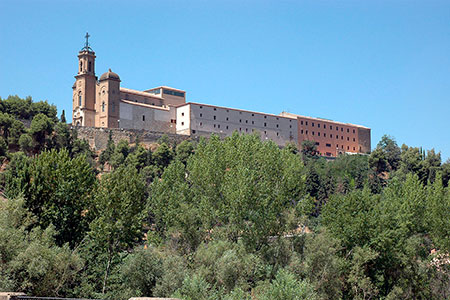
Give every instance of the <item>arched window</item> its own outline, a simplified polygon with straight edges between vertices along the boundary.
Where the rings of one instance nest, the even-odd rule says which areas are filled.
[[[106,105],[104,101],[102,103],[102,112],[105,112],[105,107]]]
[[[89,60],[88,65],[88,71],[91,72],[91,63]]]
[[[82,61],[80,61],[80,72],[82,72]]]
[[[79,92],[78,97],[78,106],[82,107],[81,106],[82,104],[82,94],[83,93]]]

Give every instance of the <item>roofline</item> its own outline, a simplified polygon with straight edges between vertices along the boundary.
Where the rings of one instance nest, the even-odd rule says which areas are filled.
[[[135,90],[122,87],[120,87],[120,90],[121,92],[130,93],[134,94],[151,98],[153,98],[161,100],[163,99],[162,97],[154,95],[154,94],[149,93]]]
[[[186,91],[184,90],[174,88],[166,86],[159,86],[154,88],[153,88],[145,90],[145,91],[149,91],[161,88],[164,88],[173,90],[186,93]]]
[[[120,99],[120,103],[121,102],[132,105],[140,106],[149,108],[162,110],[167,111],[171,110],[170,109],[169,107],[164,107],[156,106],[148,104],[136,102],[124,99]]]
[[[303,118],[311,120],[315,120],[325,122],[337,124],[350,126],[357,127],[370,130],[371,128],[361,125],[354,124],[350,123],[346,123],[332,120],[321,118],[317,118],[306,116],[294,114],[286,112],[283,111],[282,114],[287,114],[293,116],[291,117],[299,118]]]
[[[194,102],[187,102],[187,103],[176,105],[177,108],[185,105],[189,105],[191,104],[195,105],[199,105],[211,107],[219,108],[237,111],[242,112],[250,113],[268,116],[271,116],[279,118],[290,119],[295,119],[295,118],[278,115],[269,113],[265,113],[253,111],[246,110],[242,109],[238,109],[220,106],[207,104],[200,103]]]

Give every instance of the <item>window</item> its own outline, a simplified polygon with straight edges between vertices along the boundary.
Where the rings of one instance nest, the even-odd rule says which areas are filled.
[[[331,147],[331,144],[328,143],[327,142],[326,147]]]
[[[312,127],[316,126],[315,125],[313,121],[312,123]]]
[[[175,91],[166,89],[163,89],[163,94],[171,95],[173,96],[184,97],[184,93],[182,92]]]
[[[326,137],[326,133],[322,134],[325,136],[323,137]]]
[[[216,108],[213,108],[214,111],[216,111]]]
[[[277,129],[279,126],[279,124],[276,124]]]
[[[326,156],[331,156],[332,154],[330,152],[326,152]]]
[[[303,121],[301,121],[301,125],[303,125]]]
[[[202,109],[202,106],[198,107],[201,109]]]
[[[145,115],[142,116],[142,121],[145,121]]]
[[[320,122],[318,125],[318,128],[320,128]]]
[[[254,121],[252,121],[252,124],[254,124]]]
[[[264,131],[264,134],[267,135],[267,131]]]
[[[268,126],[267,125],[266,121],[264,124],[264,127]]]
[[[254,116],[253,112],[252,115],[253,116]]]
[[[347,133],[349,133],[349,129],[347,127]]]
[[[105,105],[106,105],[104,101],[102,103],[102,112],[105,112]]]
[[[182,112],[181,115],[184,116],[184,112]]]
[[[218,126],[218,128],[220,128],[220,124],[216,126]]]
[[[336,126],[336,130],[338,131],[338,126]]]
[[[308,130],[306,130],[305,132],[306,136],[308,134]]]
[[[82,61],[80,61],[80,72],[82,72]]]
[[[200,122],[200,126],[202,126],[202,122]]]
[[[248,123],[248,120],[246,120],[245,123]]]
[[[289,128],[292,128],[292,126],[291,124]]]
[[[265,120],[267,117],[268,116],[264,116]]]
[[[242,121],[240,118],[239,122],[241,123]]]
[[[320,132],[318,132],[318,136],[320,136]]]
[[[277,118],[276,116],[276,120],[279,120],[278,116]]]
[[[317,146],[321,144],[318,142],[315,143]]]
[[[353,138],[353,142],[355,142],[355,138]]]
[[[181,122],[182,127],[184,124],[184,122]]]
[[[82,95],[80,91],[78,95],[79,96],[78,99],[78,106],[81,106],[82,104]]]
[[[340,136],[336,135],[336,139],[340,138],[338,137]]]
[[[227,112],[229,112],[228,108],[226,111]]]
[[[306,127],[308,124],[308,122],[306,120],[305,123]]]
[[[349,141],[349,137],[347,137],[347,141]]]
[[[347,150],[349,150],[349,148],[351,147],[347,146]]]
[[[229,129],[229,126],[226,126],[226,129]]]
[[[196,132],[196,130],[192,130],[192,133],[195,134]]]
[[[216,124],[214,124],[214,128],[216,128]]]
[[[353,151],[355,151],[355,147],[353,147]]]
[[[240,129],[239,127],[239,131],[242,131],[241,127]]]
[[[330,130],[332,130],[332,126],[330,124]]]
[[[92,68],[91,67],[91,63],[89,60],[88,65],[88,70],[90,73]]]
[[[202,113],[200,113],[200,117],[202,117]]]
[[[344,149],[344,147],[345,146],[341,145],[341,149]]]
[[[277,131],[277,136],[279,136],[279,133]]]
[[[111,103],[112,111],[113,112],[115,112],[115,107],[114,103]]]
[[[353,133],[355,133],[355,129],[353,129]]]
[[[301,131],[301,134],[303,134],[303,128]]]
[[[315,132],[313,130],[312,133],[313,137],[315,134]]]
[[[343,136],[341,136],[341,140],[343,140]]]
[[[213,116],[213,119],[216,120],[216,116]]]
[[[343,132],[343,128],[341,126],[341,132]]]
[[[227,117],[226,120],[227,121],[230,119]]]
[[[248,128],[246,128],[245,131],[248,132]]]

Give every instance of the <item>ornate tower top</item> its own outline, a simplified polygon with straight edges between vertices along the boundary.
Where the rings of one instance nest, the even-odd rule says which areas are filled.
[[[90,35],[89,36],[88,32],[86,32],[85,39],[86,39],[85,46],[80,50],[83,51],[93,52],[92,48],[90,47],[88,39],[89,39]]]

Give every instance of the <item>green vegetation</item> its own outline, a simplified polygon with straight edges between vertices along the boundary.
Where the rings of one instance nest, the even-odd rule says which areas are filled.
[[[141,296],[173,297],[196,300],[279,299],[450,299],[450,187],[450,162],[442,163],[439,153],[406,146],[399,147],[393,138],[385,135],[370,155],[343,155],[329,162],[318,156],[314,143],[305,142],[300,152],[291,145],[281,149],[271,142],[263,142],[255,135],[234,135],[221,141],[216,135],[196,143],[188,140],[174,146],[165,136],[149,149],[138,143],[114,142],[111,136],[106,149],[100,153],[93,153],[86,142],[78,139],[75,131],[56,117],[56,109],[45,102],[36,102],[14,96],[0,102],[0,153],[3,164],[0,180],[4,198],[0,198],[0,291],[23,291],[30,295],[120,299]]]

